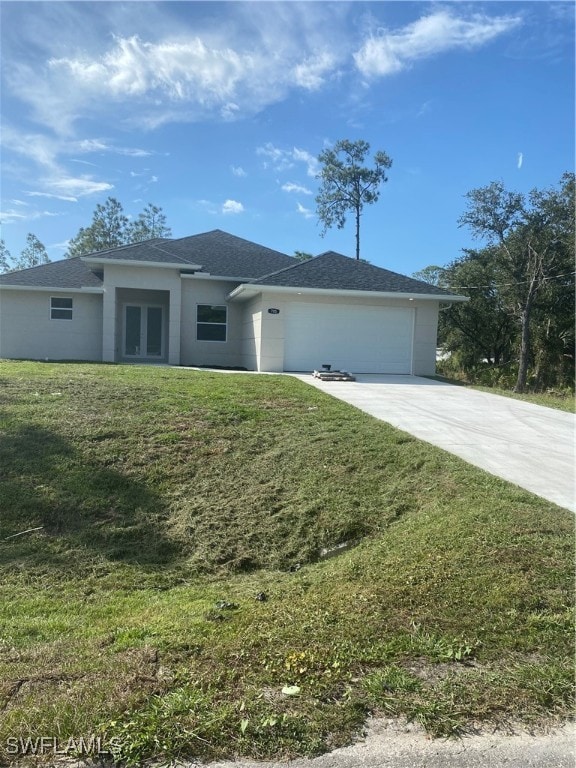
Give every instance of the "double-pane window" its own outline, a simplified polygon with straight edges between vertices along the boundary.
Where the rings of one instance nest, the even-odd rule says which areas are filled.
[[[227,307],[218,305],[197,305],[197,340],[202,341],[214,341],[225,342],[227,335]]]
[[[51,297],[50,310],[50,315],[51,319],[62,320],[72,320],[73,306],[73,299],[69,298]]]

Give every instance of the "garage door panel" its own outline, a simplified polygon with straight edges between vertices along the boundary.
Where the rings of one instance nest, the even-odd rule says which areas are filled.
[[[404,308],[347,306],[334,305],[313,305],[305,303],[294,303],[287,308],[285,320],[285,370],[312,370],[327,362],[335,368],[344,369],[359,373],[411,373],[414,310]]]

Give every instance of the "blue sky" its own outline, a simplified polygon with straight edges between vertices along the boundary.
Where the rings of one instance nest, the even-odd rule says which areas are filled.
[[[290,254],[299,249],[316,254],[330,249],[354,256],[354,221],[322,238],[315,212],[317,154],[341,138],[368,140],[372,151],[385,150],[394,161],[378,203],[364,208],[361,255],[377,265],[408,274],[431,264],[446,265],[474,242],[456,223],[465,208],[465,192],[498,179],[519,192],[557,184],[563,172],[574,168],[574,4],[570,2],[205,2],[1,2],[2,92],[2,236],[14,257],[21,253],[28,231],[38,235],[53,260],[63,257],[68,239],[89,223],[96,204],[113,195],[134,218],[149,201],[163,208],[175,238],[219,228]]]

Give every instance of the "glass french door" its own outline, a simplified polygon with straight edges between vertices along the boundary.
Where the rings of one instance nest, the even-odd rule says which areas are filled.
[[[164,351],[163,346],[163,310],[162,306],[144,305],[124,305],[124,357],[139,357],[162,358]]]

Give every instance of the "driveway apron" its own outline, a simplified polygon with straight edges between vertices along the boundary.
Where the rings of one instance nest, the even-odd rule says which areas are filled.
[[[420,377],[396,375],[357,375],[357,382],[323,382],[307,374],[293,374],[299,379],[425,441],[440,447],[491,473],[572,511],[576,511],[575,474],[575,418],[573,414],[501,396]]]

